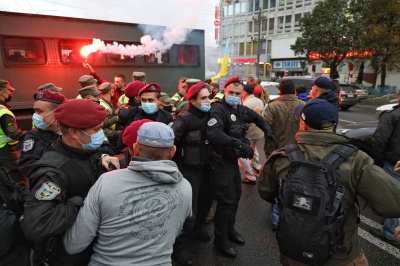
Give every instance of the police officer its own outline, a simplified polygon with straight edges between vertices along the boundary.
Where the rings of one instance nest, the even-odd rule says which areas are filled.
[[[62,138],[58,139],[48,147],[44,155],[36,164],[30,178],[31,190],[25,199],[24,210],[24,217],[21,221],[21,226],[26,237],[34,243],[33,265],[74,265],[87,265],[90,258],[90,248],[80,254],[74,255],[68,255],[63,248],[61,241],[62,234],[74,221],[85,196],[98,177],[105,171],[104,167],[111,163],[119,167],[118,159],[101,153],[99,149],[104,140],[104,134],[102,128],[103,122],[107,115],[104,108],[90,100],[78,99],[64,101],[65,102],[55,109],[54,115],[58,122],[62,133]]]
[[[134,121],[144,119],[149,119],[153,121],[160,122],[168,125],[173,119],[172,115],[168,112],[160,109],[161,101],[161,88],[158,84],[154,83],[148,84],[139,91],[139,95],[141,100],[141,104],[140,108],[137,108],[135,112],[131,113],[125,124],[125,126],[122,131],[122,135],[127,126]],[[121,137],[116,148],[116,153],[121,153],[126,146],[123,143]]]
[[[244,87],[241,78],[237,77],[228,79],[224,86],[225,91],[223,100],[218,101],[212,104],[206,130],[206,135],[212,147],[211,162],[210,161],[212,171],[210,180],[217,203],[214,222],[214,244],[217,250],[227,257],[235,257],[237,253],[235,249],[229,244],[228,239],[239,244],[244,244],[245,240],[235,229],[235,218],[242,190],[240,175],[237,158],[253,158],[253,151],[249,143],[245,138],[245,134],[247,129],[247,123],[255,123],[259,128],[263,130],[270,140],[275,142],[277,147],[277,142],[270,127],[261,116],[247,107],[240,105],[241,98]]]
[[[209,97],[209,92],[207,86],[203,81],[192,86],[188,91],[186,97],[189,101],[189,106],[187,110],[183,111],[179,114],[171,125],[175,135],[175,143],[177,150],[173,159],[177,164],[180,171],[183,175],[190,183],[192,187],[192,200],[193,216],[186,220],[183,233],[175,240],[173,256],[182,264],[187,265],[191,265],[191,256],[187,248],[190,241],[189,237],[194,225],[194,222],[197,217],[199,207],[198,202],[200,185],[203,178],[206,178],[210,155],[210,146],[206,140],[206,136],[205,132],[207,119],[207,114],[211,107]],[[212,202],[211,195],[208,195],[208,202],[200,202],[201,207],[202,219],[203,222]]]
[[[27,187],[28,185],[27,178],[20,173],[17,168],[18,153],[16,148],[16,144],[25,137],[26,132],[18,128],[14,114],[10,111],[10,107],[7,103],[12,100],[12,93],[15,89],[10,85],[8,81],[0,79],[0,166],[5,168],[9,170],[11,175],[14,180],[18,182]]]
[[[41,90],[34,94],[35,103],[33,107],[35,112],[32,118],[35,128],[29,131],[26,135],[20,152],[20,156],[18,162],[18,169],[27,176],[30,176],[32,170],[37,161],[41,158],[44,153],[46,148],[53,142],[59,138],[61,132],[59,125],[54,116],[54,111],[60,104],[66,100],[65,95],[55,92],[45,89],[47,90]]]

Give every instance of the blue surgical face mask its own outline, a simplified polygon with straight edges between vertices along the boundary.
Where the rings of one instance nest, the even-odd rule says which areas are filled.
[[[183,88],[181,88],[181,94],[184,96],[186,96],[186,90]]]
[[[153,114],[157,111],[157,104],[155,103],[143,103],[142,101],[142,108],[145,113],[150,115]]]
[[[201,103],[201,105],[199,109],[200,110],[204,112],[208,112],[210,110],[211,106],[211,104],[209,103]]]
[[[32,119],[35,126],[37,128],[41,130],[46,130],[50,124],[54,122],[55,120],[55,119],[49,124],[44,123],[43,118],[55,111],[54,110],[43,116],[39,115],[36,113],[33,114]]]
[[[103,130],[101,130],[94,134],[90,135],[87,133],[81,130],[79,130],[83,133],[91,137],[91,141],[89,144],[85,144],[81,143],[78,139],[78,142],[83,146],[81,147],[85,150],[95,150],[99,148],[102,144],[104,140],[104,134]]]
[[[233,107],[237,106],[240,102],[241,98],[240,97],[230,96],[232,95],[227,95],[225,98],[226,103],[231,106]]]

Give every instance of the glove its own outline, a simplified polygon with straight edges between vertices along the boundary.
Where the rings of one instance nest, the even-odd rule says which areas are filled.
[[[274,143],[275,148],[278,149],[279,147],[279,142],[272,132],[270,130],[267,135],[268,139],[272,140]]]
[[[242,156],[240,157],[245,158],[252,159],[254,154],[254,151],[251,147],[251,146],[246,143],[242,142],[243,141],[238,140],[236,146],[234,147],[242,152]]]

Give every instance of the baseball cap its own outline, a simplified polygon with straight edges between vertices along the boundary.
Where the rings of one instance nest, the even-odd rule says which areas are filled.
[[[334,126],[338,121],[338,109],[333,106],[332,104],[325,100],[316,98],[307,102],[304,106],[300,106],[296,109],[296,113],[305,123],[307,125],[312,128],[320,130],[327,129],[322,126],[328,122],[334,122]]]
[[[171,147],[174,145],[174,141],[175,137],[172,128],[163,123],[157,122],[150,122],[142,124],[139,129],[137,134],[138,136],[137,142],[143,145],[157,147]]]
[[[313,85],[315,85],[319,88],[327,90],[330,90],[331,86],[331,84],[330,79],[329,79],[326,77],[319,77],[315,80]]]
[[[0,78],[0,89],[6,88],[10,90],[10,91],[14,91],[15,89],[12,87],[11,87],[10,83],[6,80],[1,80]]]
[[[122,142],[128,147],[133,147],[133,144],[137,141],[138,129],[145,123],[154,121],[147,119],[140,119],[142,120],[137,120],[133,122],[127,127],[126,128],[122,136]]]

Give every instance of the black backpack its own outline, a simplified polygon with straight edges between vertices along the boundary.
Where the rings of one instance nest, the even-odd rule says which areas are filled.
[[[344,235],[343,226],[347,212],[343,207],[341,202],[344,192],[344,186],[340,184],[335,169],[338,165],[349,157],[357,148],[351,145],[339,145],[325,157],[322,161],[318,162],[307,161],[297,145],[298,144],[285,145],[286,152],[291,162],[289,170],[284,180],[281,180],[279,192],[280,220],[278,230],[276,236],[281,254],[296,261],[304,263],[308,265],[322,265],[337,251],[345,251],[346,247],[342,246]]]
[[[10,175],[9,170],[3,167],[0,167],[0,234],[1,238],[0,245],[0,260],[10,252],[17,246],[26,242],[25,238],[20,227],[19,219],[23,214],[23,201],[24,197],[29,191],[13,180]]]

